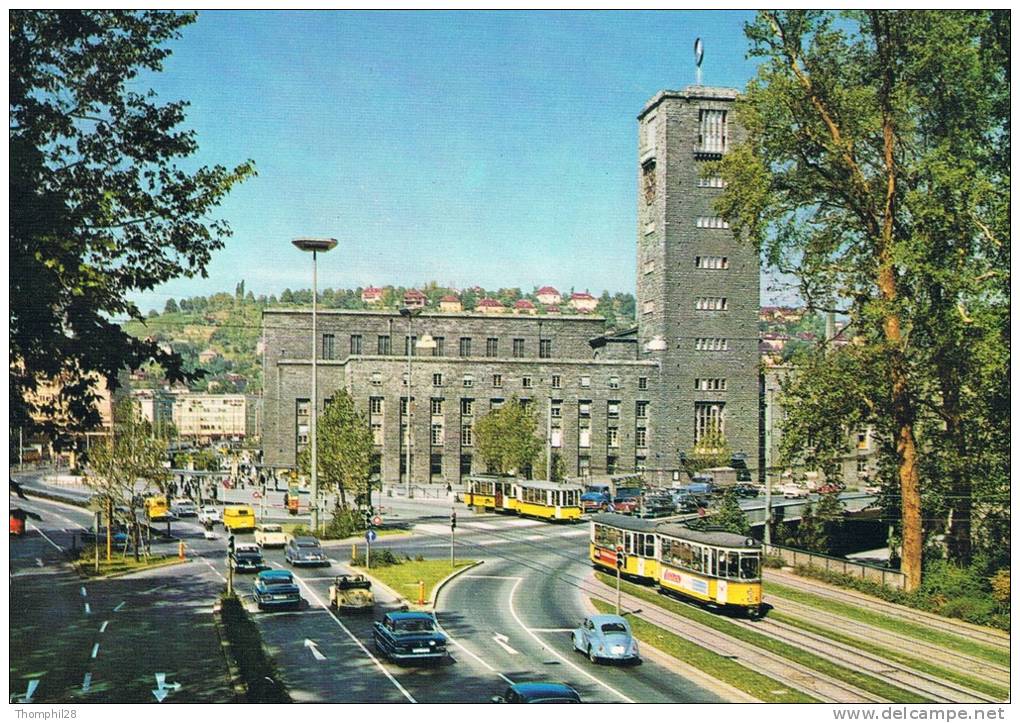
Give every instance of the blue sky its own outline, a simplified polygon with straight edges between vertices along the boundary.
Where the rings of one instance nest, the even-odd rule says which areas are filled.
[[[743,87],[754,72],[741,27],[751,14],[737,11],[545,12],[485,12],[203,11],[175,43],[163,73],[146,79],[164,100],[189,99],[188,124],[199,134],[199,163],[232,165],[252,157],[260,175],[235,188],[219,211],[235,232],[208,266],[209,279],[179,279],[135,298],[143,309],[162,308],[167,298],[231,291],[242,278],[255,294],[310,287],[310,261],[288,242],[300,234],[338,237],[340,247],[320,258],[320,288],[423,283],[530,287],[550,283],[562,289],[633,291],[635,274],[636,114],[656,91],[694,83],[693,42],[698,35],[705,41],[704,84]]]

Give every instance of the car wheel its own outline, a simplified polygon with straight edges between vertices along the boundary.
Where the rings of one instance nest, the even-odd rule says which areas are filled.
[[[589,645],[587,650],[587,654],[590,662],[594,664],[598,664],[598,658],[595,654],[593,648]]]

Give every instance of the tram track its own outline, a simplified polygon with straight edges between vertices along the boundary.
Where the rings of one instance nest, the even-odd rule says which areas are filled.
[[[952,620],[924,611],[895,604],[852,590],[834,587],[787,573],[766,569],[762,578],[794,589],[821,597],[842,602],[849,602],[858,607],[894,618],[913,623],[922,623],[940,631],[973,642],[1008,652],[1010,645],[1010,634],[981,627],[961,620]]]

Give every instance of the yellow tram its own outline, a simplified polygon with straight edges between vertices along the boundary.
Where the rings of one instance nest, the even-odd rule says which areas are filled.
[[[752,616],[758,616],[762,599],[761,566],[761,543],[750,537],[723,531],[698,531],[679,524],[666,523],[658,526],[659,563],[658,582],[661,590],[671,592],[724,609],[744,609]]]
[[[518,515],[550,520],[577,521],[583,516],[580,499],[583,489],[582,485],[535,480],[519,480],[516,484],[516,511]]]
[[[616,570],[617,545],[622,545],[624,554],[624,567],[620,570],[624,576],[638,579],[643,582],[653,583],[657,582],[659,565],[658,558],[658,542],[656,532],[659,523],[651,520],[611,513],[593,515],[590,542],[590,558],[594,566],[613,572]]]
[[[467,506],[481,507],[486,509],[504,512],[516,512],[516,492],[515,485],[517,481],[513,476],[483,474],[469,477],[468,482],[468,489],[464,500]]]

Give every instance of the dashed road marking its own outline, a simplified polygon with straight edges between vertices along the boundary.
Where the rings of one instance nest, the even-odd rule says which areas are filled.
[[[92,649],[92,650],[90,658],[94,659],[96,658],[100,647],[100,643],[95,643]]]
[[[124,606],[127,603],[123,601],[122,602],[117,605],[117,606],[113,608],[113,612],[117,612],[121,610]]]
[[[85,610],[85,614],[87,615],[91,614],[91,610],[90,605],[87,601],[84,606]]]
[[[109,623],[109,620],[105,620],[102,624],[99,629],[99,633],[104,633]]]
[[[92,676],[92,672],[86,672],[84,676],[81,688],[83,692],[89,692],[91,684]]]

